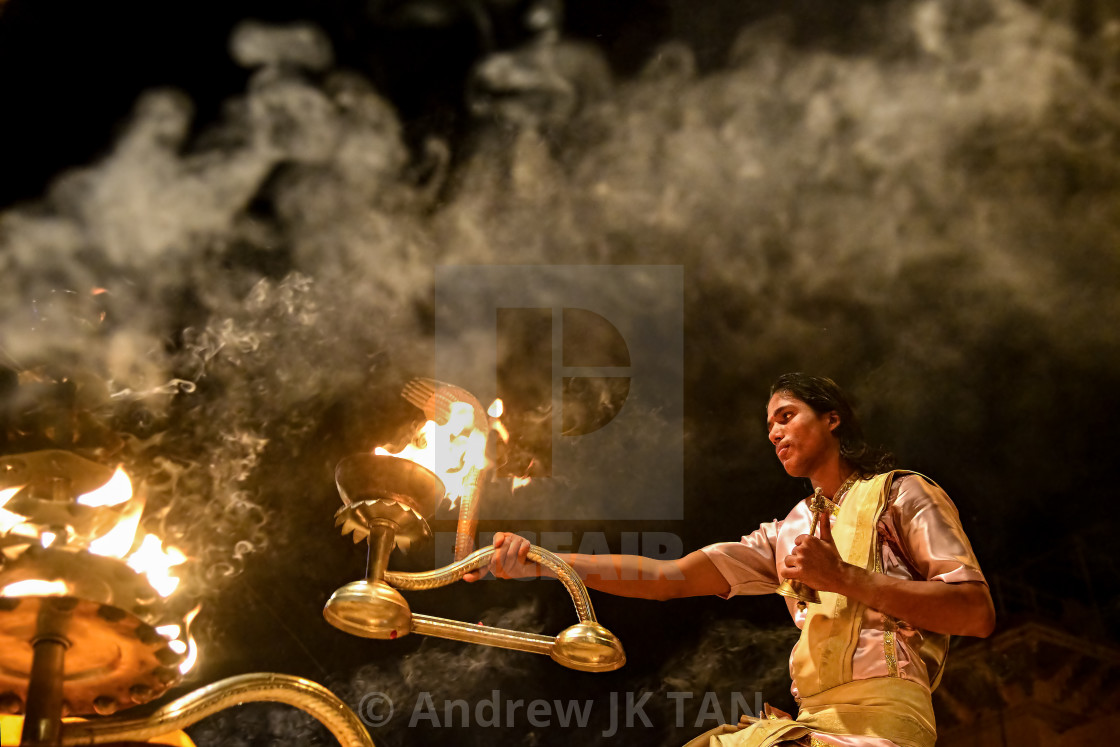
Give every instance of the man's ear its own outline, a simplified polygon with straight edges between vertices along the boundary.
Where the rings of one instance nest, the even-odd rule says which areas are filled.
[[[837,411],[831,411],[828,415],[829,420],[828,421],[830,432],[834,432],[841,423],[841,419]]]

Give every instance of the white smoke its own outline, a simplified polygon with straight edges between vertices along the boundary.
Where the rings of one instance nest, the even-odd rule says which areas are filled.
[[[995,514],[981,499],[1002,492],[1022,464],[1043,462],[1050,452],[1027,432],[996,427],[1083,377],[1100,389],[1116,381],[1118,178],[1115,29],[1082,43],[1067,23],[1014,0],[926,0],[889,4],[876,14],[881,40],[844,53],[794,43],[780,21],[744,28],[725,67],[700,76],[686,46],[668,45],[639,76],[589,98],[560,125],[478,128],[476,149],[451,174],[438,162],[431,182],[414,181],[395,110],[359,74],[333,69],[322,38],[311,28],[246,27],[233,43],[239,61],[257,68],[245,94],[229,102],[222,124],[190,140],[191,102],[174,91],[145,92],[129,125],[105,159],[63,175],[40,202],[0,213],[0,345],[8,366],[23,368],[48,362],[85,369],[105,381],[122,413],[147,408],[135,448],[164,479],[152,504],[165,507],[159,519],[216,578],[235,574],[251,549],[282,541],[311,557],[318,549],[297,543],[312,515],[327,523],[334,506],[300,503],[331,488],[318,444],[330,429],[356,451],[393,423],[373,424],[406,377],[430,373],[433,268],[453,264],[667,264],[684,266],[688,469],[706,492],[689,517],[733,535],[763,519],[721,475],[764,474],[761,410],[768,380],[784,370],[824,371],[853,386],[905,456],[936,467],[952,456],[970,481],[957,499],[966,516]],[[431,652],[423,648],[384,684],[354,672],[355,687],[397,687],[405,698],[435,684]],[[626,464],[625,443],[587,456],[587,465]],[[1063,474],[1043,474],[1031,485],[1038,495],[1064,488]],[[652,411],[632,438],[655,438],[660,422]],[[448,687],[456,693],[490,687],[472,674]],[[996,556],[1004,540],[995,534],[976,544]],[[405,743],[412,735],[390,729],[378,743]]]

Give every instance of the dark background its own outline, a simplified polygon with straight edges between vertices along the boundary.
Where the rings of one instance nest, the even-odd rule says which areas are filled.
[[[489,31],[456,2],[94,3],[6,0],[0,11],[0,202],[5,365],[59,379],[81,369],[118,396],[82,404],[129,439],[122,457],[136,474],[175,478],[152,492],[159,527],[193,556],[188,591],[202,600],[200,665],[176,694],[235,673],[276,670],[319,680],[360,710],[369,692],[388,693],[399,712],[373,735],[378,744],[680,743],[716,721],[676,723],[667,692],[744,692],[790,708],[784,664],[792,640],[783,605],[771,598],[660,603],[593,596],[599,618],[625,643],[630,661],[616,674],[578,675],[541,658],[413,637],[390,643],[357,640],[328,627],[319,612],[333,589],[360,576],[364,553],[333,533],[333,466],[342,456],[388,441],[415,413],[396,395],[409,377],[431,375],[433,266],[448,264],[665,264],[684,267],[684,421],[685,515],[677,522],[483,522],[482,531],[601,533],[616,551],[636,532],[672,532],[685,550],[736,537],[785,512],[807,489],[783,475],[763,436],[767,384],[786,369],[830,374],[857,395],[873,439],[891,445],[904,465],[933,476],[954,498],[995,594],[1002,629],[1038,618],[1112,646],[1118,602],[1112,469],[1120,366],[1116,345],[1120,162],[1117,146],[1115,14],[1110,4],[737,2],[567,2],[562,38],[596,48],[611,72],[610,92],[564,119],[512,124],[470,114],[466,94],[469,72],[488,56],[523,49],[535,36],[523,23],[526,2],[477,3]],[[354,176],[343,156],[314,150],[315,121],[283,107],[269,130],[245,110],[255,73],[230,59],[229,34],[244,17],[279,23],[310,19],[329,35],[337,68],[357,72],[387,105],[374,134],[387,155],[376,173]],[[408,728],[408,712],[421,692],[475,703],[498,689],[504,698],[591,699],[604,720],[612,694],[651,692],[652,725],[604,737],[605,720],[578,733],[560,728]],[[555,633],[575,619],[562,592],[552,584],[503,582],[408,595],[414,611]],[[328,738],[291,709],[258,706],[220,714],[191,730],[199,744],[311,744]],[[137,97],[152,89],[178,89],[188,131],[145,137]],[[308,90],[329,90],[328,69],[290,75]],[[424,551],[393,562],[408,570],[431,567]],[[426,143],[444,142],[446,164],[433,168]],[[245,175],[217,173],[247,153]],[[512,501],[506,485],[493,485],[487,500]],[[453,532],[453,514],[441,511],[434,529]],[[514,443],[532,442],[525,413]],[[609,455],[625,465],[626,444]]]

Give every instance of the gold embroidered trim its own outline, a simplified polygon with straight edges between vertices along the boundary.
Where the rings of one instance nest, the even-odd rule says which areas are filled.
[[[826,498],[820,495],[819,500],[823,510],[828,513],[837,517],[841,509],[841,506]]]
[[[896,641],[895,640],[896,622],[894,618],[884,613],[883,652],[889,678],[899,678]],[[883,572],[882,559],[882,546],[876,537],[875,559],[873,568],[874,572],[879,573]]]
[[[810,736],[810,747],[834,747],[831,744],[823,741],[814,736]]]
[[[884,655],[887,667],[889,677],[899,678],[900,676],[898,668],[897,653],[894,631],[894,619],[887,617],[887,627],[884,631],[883,643]]]

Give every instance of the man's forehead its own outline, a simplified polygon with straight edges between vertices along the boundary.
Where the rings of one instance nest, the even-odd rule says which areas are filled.
[[[800,409],[809,405],[787,393],[783,392],[776,392],[770,400],[767,409],[767,419],[771,420],[782,410],[788,408]]]

